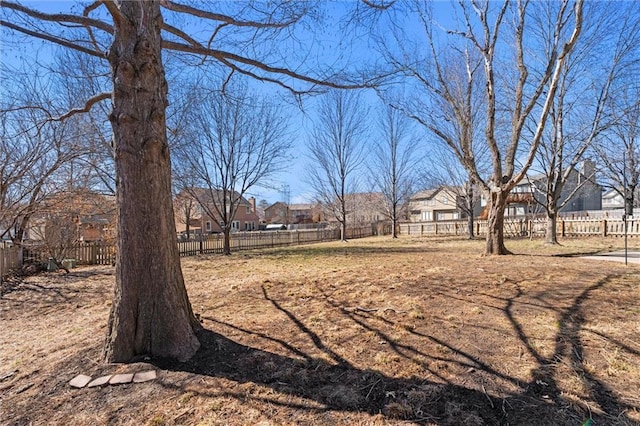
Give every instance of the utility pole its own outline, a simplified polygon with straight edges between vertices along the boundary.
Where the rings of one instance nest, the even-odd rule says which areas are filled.
[[[290,187],[288,184],[284,184],[281,188],[281,193],[283,200],[284,205],[285,203],[285,224],[287,228],[288,230],[289,228],[290,206],[290,197],[291,199],[290,191]]]

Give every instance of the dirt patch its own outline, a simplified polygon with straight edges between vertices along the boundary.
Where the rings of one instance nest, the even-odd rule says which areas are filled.
[[[640,425],[640,308],[640,266],[587,261],[574,256],[614,247],[618,240],[565,240],[560,248],[526,240],[509,242],[508,247],[520,255],[501,257],[480,257],[484,242],[448,239],[374,238],[293,248],[183,259],[183,269],[194,311],[203,319],[202,348],[187,364],[152,358],[128,365],[106,365],[100,361],[114,278],[111,267],[80,268],[67,275],[55,273],[29,277],[3,294],[0,303],[0,417],[1,424],[127,424],[134,425],[282,424],[301,425],[333,424],[536,425],[577,425],[592,419],[597,424]],[[93,376],[158,369],[158,378],[151,382],[75,390],[67,382],[79,373]]]

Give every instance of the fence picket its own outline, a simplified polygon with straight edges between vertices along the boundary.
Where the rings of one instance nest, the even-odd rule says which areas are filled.
[[[558,235],[567,237],[578,236],[610,236],[619,237],[624,235],[625,222],[620,218],[596,219],[581,218],[573,219],[565,219],[559,218],[556,225]],[[435,235],[468,235],[468,230],[466,220],[463,221],[429,222],[413,223],[400,223],[400,235],[418,235],[422,236]],[[518,219],[514,220],[504,219],[504,235],[508,237],[537,237],[544,236],[546,232],[546,218],[537,218],[532,220]],[[640,219],[627,219],[627,235],[631,237],[640,236]],[[484,236],[487,232],[487,220],[483,221],[475,221],[475,235]]]

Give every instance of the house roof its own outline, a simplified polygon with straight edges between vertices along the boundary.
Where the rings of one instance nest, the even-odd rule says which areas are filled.
[[[604,199],[608,199],[612,198],[621,197],[621,195],[614,189],[608,189],[610,190],[606,190],[602,195],[603,200]]]
[[[184,192],[196,197],[200,203],[213,203],[215,198],[219,203],[222,199],[224,191],[220,189],[212,189],[196,187],[181,191],[181,195]],[[238,205],[251,206],[253,205],[246,199],[240,195],[237,191],[233,191],[233,197],[239,200]]]
[[[360,193],[353,193],[345,194],[345,201],[350,202],[356,202],[360,203],[365,202],[379,202],[383,200],[383,194],[380,192],[364,192]]]
[[[316,205],[312,204],[305,203],[303,204],[290,204],[289,207],[290,210],[313,210],[315,206]]]
[[[416,192],[412,197],[411,195],[411,200],[427,199],[431,199],[435,197],[439,193],[444,190],[453,191],[451,192],[457,193],[463,189],[459,186],[443,185],[437,188],[424,190]]]

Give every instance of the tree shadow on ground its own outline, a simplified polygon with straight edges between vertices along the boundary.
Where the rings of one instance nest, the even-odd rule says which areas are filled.
[[[436,337],[411,331],[431,343],[448,349],[455,355],[438,357],[438,361],[454,364],[512,384],[520,391],[492,395],[477,385],[461,386],[432,371],[439,381],[428,380],[420,377],[391,377],[373,369],[359,368],[339,355],[297,317],[270,296],[263,287],[263,295],[276,309],[285,314],[296,327],[309,338],[322,357],[312,356],[282,339],[239,327],[211,318],[204,320],[271,341],[290,355],[284,355],[259,349],[241,344],[210,330],[203,329],[199,336],[202,346],[198,353],[187,363],[177,363],[167,360],[154,360],[155,365],[163,369],[228,379],[240,383],[251,383],[268,387],[280,394],[302,398],[302,402],[285,402],[275,397],[269,400],[259,397],[260,401],[284,406],[310,414],[334,411],[364,412],[374,415],[381,413],[388,419],[408,420],[420,424],[457,425],[503,424],[532,425],[579,425],[590,419],[599,424],[635,424],[625,414],[626,410],[639,409],[617,399],[607,386],[584,368],[583,349],[579,333],[584,323],[583,305],[592,292],[604,286],[608,280],[602,280],[584,290],[568,308],[560,309],[559,329],[556,335],[554,353],[546,357],[537,351],[514,314],[513,308],[521,294],[517,293],[511,298],[502,301],[504,314],[510,321],[518,337],[537,362],[531,380],[525,383],[501,371],[482,359]],[[557,382],[557,367],[563,360],[581,371],[585,386],[590,389],[590,397],[600,406],[597,412],[566,400]],[[346,311],[337,302],[334,307],[367,331],[375,334],[400,355],[406,358],[429,356],[419,348],[398,343],[366,321],[368,312]],[[252,398],[248,395],[225,395],[238,398]],[[220,395],[212,390],[211,395]]]

